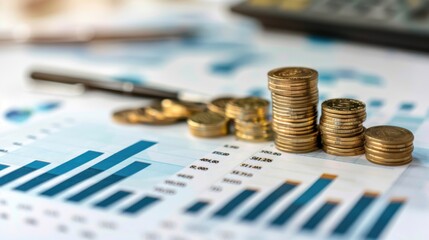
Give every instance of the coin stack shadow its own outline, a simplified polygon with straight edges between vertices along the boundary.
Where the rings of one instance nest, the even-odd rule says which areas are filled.
[[[263,99],[255,97],[248,97],[246,98],[241,98],[230,101],[226,104],[226,117],[234,120],[235,136],[239,139],[247,141],[255,142],[266,141],[272,140],[273,136],[271,121],[266,118],[268,111],[269,102]]]
[[[319,127],[321,134],[322,149],[329,154],[340,156],[353,156],[362,154],[365,152],[364,145],[364,130],[363,123],[366,118],[365,104],[357,100],[343,98],[338,99],[333,99],[327,100],[322,103],[322,112]]]
[[[390,166],[395,166],[407,164],[412,161],[413,144],[414,136],[409,130],[400,127],[392,126],[376,126],[367,129],[365,133],[365,153],[368,161],[378,164]]]
[[[273,130],[275,133],[275,142],[276,148],[282,151],[294,153],[304,153],[313,151],[318,149],[317,109],[318,101],[318,72],[312,69],[300,67],[286,67],[271,70],[268,74],[268,87],[271,92],[272,100]]]

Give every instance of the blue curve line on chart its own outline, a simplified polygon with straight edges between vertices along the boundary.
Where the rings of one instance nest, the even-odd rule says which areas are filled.
[[[61,103],[56,101],[52,102],[48,102],[42,103],[35,107],[35,110],[39,112],[49,112],[55,110],[60,107],[61,107]]]
[[[414,109],[415,107],[414,103],[409,102],[405,102],[401,104],[400,109],[402,111],[410,111]]]
[[[319,83],[326,85],[331,85],[335,84],[340,81],[354,81],[362,83],[363,85],[372,86],[383,86],[383,79],[377,75],[365,73],[361,73],[352,69],[321,69],[319,75]]]
[[[13,109],[8,111],[7,111],[4,116],[6,120],[15,123],[22,123],[26,121],[33,115],[33,111],[32,111],[29,109]]]
[[[251,63],[261,59],[261,57],[256,54],[246,53],[242,54],[235,54],[234,56],[215,62],[210,65],[210,69],[212,74],[223,75],[227,75],[235,73],[238,69]]]
[[[5,112],[4,116],[5,120],[10,122],[20,124],[18,123],[23,123],[29,120],[34,114],[39,113],[46,113],[54,111],[61,107],[61,102],[57,101],[48,101],[36,105],[30,108],[17,108],[11,109]]]

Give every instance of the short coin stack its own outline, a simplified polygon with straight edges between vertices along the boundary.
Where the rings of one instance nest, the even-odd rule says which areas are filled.
[[[413,134],[408,130],[400,127],[392,126],[376,126],[367,129],[365,133],[365,150],[366,158],[371,162],[378,164],[391,166],[402,165],[406,164],[412,161],[413,142],[414,138]]]
[[[192,135],[200,137],[204,137],[206,138],[224,136],[228,134],[228,121],[226,118],[219,114],[207,111],[208,112],[202,112],[192,115],[187,121],[189,129]]]
[[[268,110],[269,102],[263,99],[255,97],[248,97],[246,98],[242,98],[236,99],[229,101],[226,105],[226,117],[234,120],[235,134],[237,138],[242,140],[249,141],[267,141],[272,140],[273,136],[271,121],[267,120],[266,117]]]
[[[210,111],[217,113],[223,116],[225,116],[226,107],[227,103],[235,99],[236,98],[230,97],[221,97],[213,100],[209,103],[208,104],[207,106]]]
[[[295,153],[302,153],[314,151],[318,148],[317,110],[318,98],[318,72],[312,69],[301,67],[286,67],[272,70],[268,73],[268,87],[272,94],[273,124],[273,129],[275,133],[275,144],[278,149],[283,151]]]
[[[365,152],[364,145],[364,130],[363,123],[366,119],[366,107],[364,103],[358,100],[343,98],[325,100],[322,104],[322,114],[319,127],[321,132],[321,136],[323,149],[326,153],[339,156],[351,156],[363,154]]]
[[[263,99],[255,97],[247,97],[245,98],[240,98],[229,101],[226,105],[226,110],[225,114],[227,118],[234,119],[234,120],[251,121],[265,119],[268,112],[269,101]]]
[[[272,122],[267,120],[263,119],[261,120],[245,121],[239,120],[235,120],[235,136],[240,139],[243,140],[255,142],[268,141],[273,139]]]

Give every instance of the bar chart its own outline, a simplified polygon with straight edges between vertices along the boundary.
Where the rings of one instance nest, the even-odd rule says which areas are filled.
[[[195,149],[193,145],[186,148],[185,143],[181,143],[170,137],[157,137],[147,140],[138,135],[113,129],[109,131],[104,127],[91,124],[87,124],[64,129],[42,139],[35,134],[31,134],[32,141],[25,140],[30,134],[23,134],[24,140],[32,143],[22,144],[21,148],[10,152],[0,157],[0,187],[23,195],[79,206],[86,206],[99,211],[112,211],[125,216],[135,216],[163,200],[161,196],[153,195],[148,189],[152,189],[155,184],[173,173],[177,172],[191,162],[205,150]],[[5,139],[0,139],[0,145],[7,145]],[[167,149],[160,153],[159,149]],[[210,145],[206,149],[213,149]]]
[[[316,235],[328,238],[349,238],[356,237],[366,239],[378,239],[392,223],[407,201],[400,196],[386,200],[383,195],[402,171],[397,169],[374,170],[370,166],[356,165],[351,165],[347,163],[329,162],[309,157],[295,158],[276,154],[274,148],[267,148],[250,157],[200,196],[183,208],[181,212],[170,218],[177,219],[174,223],[185,229],[195,229],[195,234],[203,233],[208,234],[214,238],[226,235],[234,235],[236,239],[245,239],[269,236],[274,239],[291,238],[301,235],[310,237]],[[366,172],[364,184],[355,184],[362,180],[362,172]],[[263,231],[266,235],[258,235]],[[378,174],[385,175],[382,179]]]

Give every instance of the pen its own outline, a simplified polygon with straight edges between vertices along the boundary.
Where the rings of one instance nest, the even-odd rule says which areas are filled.
[[[138,29],[109,29],[103,30],[95,28],[76,28],[51,31],[36,31],[26,27],[8,33],[4,32],[0,32],[0,43],[20,43],[43,44],[80,44],[93,42],[110,41],[155,41],[179,38],[183,38],[191,36],[195,33],[195,29],[188,27],[166,28]]]
[[[157,85],[141,84],[137,84],[130,82],[118,81],[101,75],[73,72],[59,69],[55,70],[51,68],[49,69],[38,68],[30,71],[29,78],[34,81],[43,81],[60,83],[65,84],[78,84],[83,86],[87,89],[93,89],[111,92],[136,96],[154,98],[165,98],[196,102],[208,102],[207,96],[201,94],[185,91],[173,90]]]

